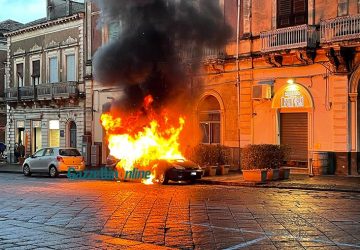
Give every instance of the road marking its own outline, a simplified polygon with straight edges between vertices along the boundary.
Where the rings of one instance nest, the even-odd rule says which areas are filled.
[[[212,228],[225,230],[228,231],[233,231],[243,233],[250,233],[264,235],[265,239],[268,236],[282,236],[297,240],[298,241],[307,241],[321,243],[329,244],[333,245],[334,244],[338,246],[347,247],[360,248],[360,243],[358,244],[345,243],[341,242],[337,242],[329,240],[323,240],[314,238],[306,237],[294,236],[290,234],[276,234],[269,232],[265,232],[255,231],[238,228],[234,228],[224,227],[214,226],[207,224],[206,224],[184,223],[194,226],[199,226]],[[248,241],[252,244],[256,243],[257,242],[251,243],[253,241]],[[262,237],[260,238],[254,240],[262,239],[263,241]],[[243,244],[247,243],[246,241],[245,243],[241,243]]]
[[[249,246],[256,243],[261,241],[265,239],[268,239],[266,238],[268,237],[264,236],[253,240],[241,243],[225,249],[223,250],[234,250]]]

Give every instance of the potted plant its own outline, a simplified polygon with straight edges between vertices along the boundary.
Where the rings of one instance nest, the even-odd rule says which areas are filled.
[[[281,163],[283,159],[282,158],[281,147],[278,145],[266,144],[264,145],[264,149],[266,152],[266,158],[268,163],[267,163],[269,167],[267,173],[267,180],[269,181],[274,180],[278,180],[279,178],[279,168]]]
[[[217,149],[218,161],[217,160],[218,165],[216,173],[218,175],[224,175],[228,174],[230,167],[229,163],[230,161],[230,148],[229,148],[225,146],[217,145]]]
[[[264,161],[264,152],[262,145],[247,145],[246,147],[242,149],[241,154],[241,163],[243,175],[244,180],[247,181],[255,182],[259,182],[261,183],[266,181],[267,171],[266,161],[265,163]]]
[[[187,157],[191,160],[199,164],[204,170],[204,175],[207,176],[214,176],[216,175],[217,163],[217,157],[216,150],[214,145],[207,145],[201,144],[197,146],[196,146]]]
[[[289,155],[291,151],[291,149],[289,146],[285,145],[281,145],[280,147],[281,151],[280,149],[279,166],[279,178],[280,180],[289,179],[290,173],[290,168],[281,166],[281,165],[283,162]]]

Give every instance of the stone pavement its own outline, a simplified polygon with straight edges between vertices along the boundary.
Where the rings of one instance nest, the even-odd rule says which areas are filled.
[[[279,188],[292,189],[315,190],[331,191],[352,192],[360,192],[360,177],[332,176],[331,175],[325,176],[318,176],[310,177],[304,174],[291,174],[289,180],[270,181],[266,183],[262,184],[258,184],[244,181],[242,174],[238,173],[230,172],[230,175],[219,176],[203,177],[198,183],[207,184],[225,185],[232,186],[246,186],[268,188]]]
[[[160,249],[164,247],[182,249],[289,249],[293,250],[302,249],[318,250],[323,249],[360,249],[360,194],[323,191],[312,191],[265,188],[261,189],[256,188],[209,185],[191,185],[173,184],[164,186],[158,185],[144,185],[137,183],[126,183],[111,181],[72,181],[64,177],[53,179],[47,177],[35,176],[28,178],[18,174],[0,173],[0,249]]]

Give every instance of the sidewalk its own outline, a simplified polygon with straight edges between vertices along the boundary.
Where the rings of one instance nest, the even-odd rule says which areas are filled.
[[[11,163],[11,164],[4,162],[0,162],[0,174],[1,172],[10,173],[22,173],[22,166],[19,164],[15,164]]]
[[[241,186],[265,188],[271,188],[294,189],[310,190],[333,191],[352,192],[356,192],[360,193],[360,177],[332,176],[318,176],[310,177],[304,174],[291,174],[289,180],[270,181],[266,183],[256,183],[248,182],[244,181],[242,174],[233,172],[228,175],[220,176],[204,177],[197,182],[204,184],[220,185],[237,186]]]

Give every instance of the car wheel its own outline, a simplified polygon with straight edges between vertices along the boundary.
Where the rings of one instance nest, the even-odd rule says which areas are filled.
[[[49,170],[49,176],[53,178],[58,176],[58,172],[55,166],[51,166]]]
[[[26,164],[25,166],[24,164],[23,170],[23,174],[26,176],[31,176],[31,174],[30,167]]]
[[[160,184],[164,185],[168,184],[169,181],[165,173],[161,173],[163,174],[160,174],[158,180]]]
[[[195,184],[196,183],[196,179],[192,179],[188,182],[191,184]]]

